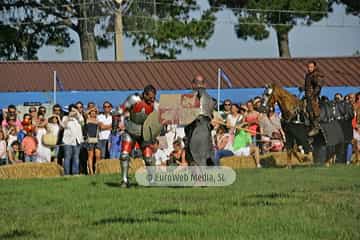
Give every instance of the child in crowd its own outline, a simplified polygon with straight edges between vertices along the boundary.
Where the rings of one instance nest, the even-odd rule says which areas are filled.
[[[188,165],[187,161],[185,157],[185,151],[182,146],[182,140],[178,138],[173,142],[173,146],[174,150],[171,152],[170,157],[168,163],[169,166],[186,166]]]
[[[7,145],[6,143],[4,131],[1,128],[0,130],[0,165],[6,165],[7,163]]]
[[[7,134],[7,141],[8,147],[10,147],[12,143],[18,140],[17,138],[17,134],[16,129],[15,127],[10,127]]]
[[[20,149],[20,143],[18,141],[14,141],[8,149],[8,159],[9,164],[13,164],[22,163],[23,161],[23,155],[21,150]]]
[[[21,146],[24,152],[25,156],[25,162],[34,162],[36,161],[37,151],[38,142],[34,136],[33,131],[34,133],[34,129],[33,125],[29,124],[24,126],[24,130],[26,133],[26,135],[22,142],[22,146]]]
[[[252,144],[252,138],[251,134],[247,131],[241,130],[237,130],[235,136],[232,147],[233,148],[233,152],[235,156],[251,156],[254,158],[256,166],[261,169],[260,159],[260,155],[259,157],[260,152],[258,147],[254,146],[254,144]]]
[[[124,126],[123,120],[123,116],[120,116],[118,120],[117,118],[117,121],[113,121],[113,122],[115,125],[113,128],[109,137],[109,147],[110,159],[119,159],[121,150],[121,136],[125,127]]]
[[[153,149],[154,153],[153,154],[155,161],[155,165],[156,167],[161,169],[165,167],[167,164],[168,157],[167,156],[164,150],[160,148],[160,143],[158,139],[156,139],[154,145],[153,144]]]

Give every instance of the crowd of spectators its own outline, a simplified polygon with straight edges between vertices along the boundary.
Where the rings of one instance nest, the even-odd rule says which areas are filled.
[[[102,159],[119,159],[121,148],[121,135],[124,130],[127,114],[113,108],[111,102],[105,101],[100,112],[94,102],[89,102],[85,108],[82,102],[71,104],[66,111],[58,104],[52,106],[51,112],[47,112],[45,106],[30,106],[27,113],[20,113],[14,105],[10,105],[3,111],[0,132],[0,165],[28,162],[55,162],[63,166],[66,175],[82,173],[92,175],[95,171],[95,163]],[[221,158],[231,156],[252,156],[257,166],[260,167],[260,154],[283,151],[286,139],[281,124],[281,114],[273,106],[266,112],[260,110],[261,98],[257,97],[242,104],[237,104],[228,99],[223,102],[220,113],[214,114],[213,124],[213,143],[215,151],[214,165],[219,165]],[[185,137],[183,126],[167,126],[164,136],[159,137],[153,145],[154,151],[154,157],[158,166],[184,166],[188,165],[185,155],[183,138]],[[360,93],[348,95],[344,97],[339,93],[334,95],[334,100],[341,101],[347,101],[352,104],[355,114],[352,124],[354,132],[354,140],[352,145],[347,148],[348,153],[347,161],[350,162],[352,153],[357,153],[356,157],[359,161],[360,137]]]

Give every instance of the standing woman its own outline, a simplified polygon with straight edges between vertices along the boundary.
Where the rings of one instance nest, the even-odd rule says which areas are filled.
[[[87,170],[89,175],[93,175],[94,173],[94,163],[93,165],[94,154],[95,152],[95,156],[96,162],[100,160],[101,152],[100,148],[98,146],[99,123],[97,120],[98,111],[96,108],[92,108],[87,111],[87,116],[86,120],[85,129],[84,127],[85,132],[87,147],[88,154],[87,165]]]
[[[258,112],[254,109],[252,101],[251,100],[247,102],[247,110],[248,108],[247,114],[244,121],[248,123],[248,130],[251,135],[252,143],[252,144],[256,145],[257,141],[257,132],[259,132],[259,112]]]
[[[83,137],[81,123],[83,119],[81,115],[76,108],[72,103],[69,107],[69,115],[64,117],[62,123],[64,127],[63,141],[64,145],[64,171],[65,175],[75,174],[79,174],[79,162],[80,146],[83,141]]]
[[[48,133],[52,135],[56,140],[56,142],[58,142],[59,134],[61,127],[61,123],[60,116],[54,114],[50,116],[48,120],[47,129]],[[60,146],[58,145],[52,147],[52,161],[56,163],[58,163],[58,157]]]
[[[4,131],[1,128],[0,131],[0,165],[6,165],[7,163],[7,146],[6,142],[5,135]]]
[[[44,145],[43,140],[42,142],[43,137],[47,132],[46,128],[47,122],[43,114],[38,114],[38,125],[36,129],[36,136],[38,144],[36,162],[44,163],[42,162],[50,162],[51,160],[51,149]]]

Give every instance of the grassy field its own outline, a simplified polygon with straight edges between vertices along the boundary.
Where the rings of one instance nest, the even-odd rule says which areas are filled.
[[[360,239],[360,167],[337,166],[332,168],[261,169],[246,169],[237,171],[236,183],[228,187],[206,188],[156,188],[134,187],[127,189],[119,189],[119,175],[103,175],[91,177],[86,176],[49,179],[15,180],[0,180],[0,239],[172,239]]]

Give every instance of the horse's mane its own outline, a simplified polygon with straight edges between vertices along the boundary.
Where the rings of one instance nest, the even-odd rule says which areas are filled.
[[[294,104],[299,104],[300,102],[300,100],[295,96],[291,93],[283,88],[279,86],[275,83],[274,83],[270,85],[272,86],[271,87],[275,90],[273,91],[277,91],[279,94],[280,95],[284,96],[284,98],[285,98]]]
[[[298,109],[301,104],[301,101],[295,96],[288,91],[274,83],[270,85],[273,90],[273,96],[278,103],[281,110],[286,116],[287,117],[291,118],[295,112],[295,109]]]

